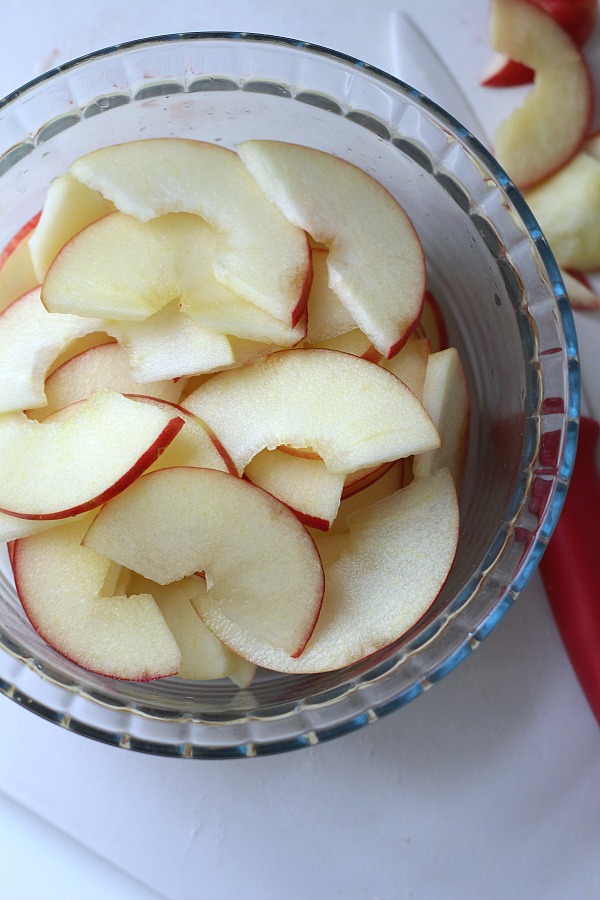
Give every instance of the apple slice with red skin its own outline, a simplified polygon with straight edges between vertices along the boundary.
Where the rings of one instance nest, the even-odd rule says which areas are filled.
[[[308,329],[306,338],[309,343],[314,345],[346,333],[356,328],[356,324],[349,312],[329,285],[327,260],[328,250],[320,248],[312,248],[313,279],[308,301]]]
[[[102,392],[73,407],[71,414],[64,414],[55,422],[37,422],[29,419],[22,413],[7,413],[0,417],[0,511],[25,519],[62,519],[94,508],[124,489],[149,467],[183,427],[183,419],[171,410],[167,411],[148,404],[137,403],[118,394]]]
[[[343,668],[399,640],[427,611],[443,587],[454,558],[458,537],[458,504],[451,476],[447,470],[441,470],[429,478],[420,480],[349,518],[345,546],[334,548],[334,563],[325,566],[326,589],[321,613],[312,637],[301,655],[294,657],[246,629],[232,626],[225,612],[210,591],[192,603],[210,630],[233,650],[258,665],[290,674],[315,673]],[[324,535],[323,544],[335,542],[338,536]]]
[[[235,364],[235,356],[227,336],[213,332],[201,326],[179,309],[176,301],[164,307],[143,321],[135,322],[110,322],[107,327],[126,351],[133,375],[140,383],[156,381],[212,372]]]
[[[568,272],[562,269],[561,273],[566,290],[572,307],[578,310],[595,310],[600,308],[600,299],[591,286],[582,272]]]
[[[356,323],[382,355],[391,358],[405,342],[417,323],[421,312],[425,282],[425,263],[419,239],[410,220],[396,199],[381,185],[364,171],[340,158],[308,147],[274,141],[246,141],[237,146],[240,157],[267,197],[274,202],[289,220],[329,248],[327,259],[330,286]]]
[[[285,445],[310,448],[322,458],[330,473],[345,474],[440,446],[437,433],[419,401],[400,380],[375,364],[349,354],[328,350],[303,349],[281,351],[253,364],[214,375],[185,399],[185,407],[202,419],[221,442],[240,474],[259,451]]]
[[[15,300],[40,284],[34,270],[29,247],[29,241],[32,233],[40,217],[40,212],[29,220],[6,245],[0,254],[0,313]]]
[[[586,152],[580,152],[557,173],[526,193],[525,198],[538,221],[557,261],[562,268],[592,271],[600,268],[600,217],[598,213],[600,205],[600,160]]]
[[[101,390],[106,390],[126,394],[144,394],[168,401],[176,402],[180,398],[185,382],[180,379],[177,383],[173,379],[140,384],[133,375],[126,351],[118,343],[107,343],[92,347],[66,361],[47,378],[45,384],[46,406],[41,408],[28,411],[29,417],[41,421],[60,409],[84,399]]]
[[[583,47],[594,29],[597,13],[597,0],[527,0],[550,16],[572,39],[575,45],[579,48]],[[491,69],[482,81],[482,85],[490,87],[509,87],[532,83],[535,73],[531,68],[499,54],[493,64]]]
[[[206,572],[207,593],[235,629],[246,630],[295,657],[300,654],[313,631],[320,611],[324,587],[322,565],[312,539],[291,511],[268,493],[242,479],[215,470],[196,468],[170,468],[151,473],[140,478],[122,498],[106,503],[85,536],[84,545],[160,584],[167,584],[200,571]]]
[[[158,138],[110,146],[93,152],[75,161],[70,170],[79,181],[98,191],[119,209],[143,221],[173,213],[190,213],[198,215],[224,237],[223,250],[213,262],[214,274],[219,281],[254,305],[292,327],[300,320],[306,308],[312,276],[310,249],[304,232],[290,224],[258,188],[235,153],[217,145],[184,139]]]
[[[585,61],[572,40],[552,18],[526,0],[492,0],[491,36],[494,49],[534,68],[536,73],[535,85],[521,106],[513,110],[496,131],[495,155],[516,184],[523,190],[539,183],[564,166],[579,151],[587,133],[593,107],[593,86]]]
[[[148,467],[147,471],[178,466],[193,466],[214,469],[225,472],[233,472],[233,466],[219,443],[198,418],[176,404],[153,397],[139,396],[130,396],[129,399],[142,403],[153,405],[167,414],[182,420],[184,424],[173,440]],[[28,536],[59,526],[63,519],[30,519],[20,518],[0,512],[0,543]],[[48,420],[49,424],[72,414],[76,404],[56,411]],[[82,400],[76,405],[81,406]]]
[[[129,594],[145,594],[153,597],[180,649],[182,659],[178,674],[180,678],[191,680],[214,680],[228,677],[240,670],[240,658],[220,642],[204,625],[191,604],[191,598],[200,596],[206,592],[206,584],[204,579],[196,575],[192,575],[179,581],[166,585],[160,585],[132,572],[127,590]]]
[[[384,360],[379,364],[398,378],[422,401],[422,397],[428,359],[431,353],[431,344],[428,338],[421,338],[407,343],[403,349],[391,360]]]
[[[181,663],[181,653],[156,603],[151,595],[105,597],[101,594],[111,562],[80,544],[89,526],[93,513],[76,520],[62,524],[53,530],[16,541],[13,550],[13,563],[16,587],[25,612],[32,625],[46,642],[68,659],[93,672],[114,678],[143,681],[177,674]]]
[[[380,475],[361,489],[347,495],[343,495],[336,518],[330,529],[332,534],[346,532],[348,529],[346,520],[351,514],[367,507],[390,495],[404,486],[404,469],[406,460],[400,460],[386,467]]]
[[[347,332],[317,343],[311,343],[307,341],[305,346],[320,349],[328,349],[351,354],[362,358],[372,362],[379,362],[381,359],[381,354],[373,345],[368,337],[359,328],[355,328]]]
[[[99,320],[70,315],[54,315],[47,312],[41,301],[39,287],[16,300],[0,314],[0,368],[6,375],[0,382],[0,413],[44,406],[46,402],[44,384],[47,373],[55,358],[74,340],[84,334],[100,330],[104,324]]]
[[[463,473],[467,448],[470,406],[466,379],[458,353],[455,348],[450,348],[431,355],[428,360],[423,395],[423,403],[437,426],[441,440],[441,447],[423,454],[415,455],[412,466],[413,476],[417,478],[427,477],[441,468],[447,468],[451,473],[455,484],[459,486]]]
[[[445,320],[438,301],[433,293],[430,290],[426,291],[421,318],[416,334],[420,337],[426,337],[430,340],[432,352],[437,352],[448,348],[449,342]]]
[[[262,451],[254,457],[246,467],[244,474],[248,480],[272,494],[291,509],[303,524],[324,531],[328,530],[336,517],[344,485],[344,474],[330,474],[322,460],[305,458],[288,454],[276,449]]]
[[[38,282],[42,282],[53,260],[62,247],[73,237],[88,225],[115,210],[114,205],[108,201],[100,194],[83,185],[68,172],[54,179],[48,189],[39,221],[29,241],[29,245],[33,266]]]

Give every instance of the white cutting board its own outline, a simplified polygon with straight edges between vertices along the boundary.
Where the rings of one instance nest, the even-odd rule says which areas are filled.
[[[270,759],[216,762],[170,760],[139,755],[87,741],[40,720],[5,698],[0,698],[0,790],[164,896],[176,900],[294,900],[302,898],[412,898],[417,900],[485,898],[594,898],[600,895],[600,732],[582,696],[562,648],[539,580],[535,579],[507,617],[474,655],[425,696],[387,719],[329,744]],[[401,43],[391,41],[392,12],[407,8],[441,51],[467,91],[488,133],[512,97],[478,88],[478,79],[487,61],[486,6],[481,0],[336,2],[280,0],[226,3],[74,0],[32,1],[3,10],[0,96],[50,66],[106,45],[146,35],[187,30],[248,30],[279,33],[328,45],[390,70],[402,65]],[[22,870],[19,892],[3,888],[3,896],[46,900],[63,900],[59,866],[51,870],[43,892],[31,873],[33,862],[26,844],[11,848],[10,871]],[[96,876],[104,887],[80,895],[133,898],[133,889],[121,895],[100,868]],[[586,330],[589,357],[600,358],[600,330]]]

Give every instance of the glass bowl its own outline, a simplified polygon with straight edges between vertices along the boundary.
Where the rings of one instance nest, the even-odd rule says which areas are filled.
[[[49,183],[81,155],[102,146],[140,138],[180,136],[233,146],[248,138],[278,139],[309,145],[339,155],[369,172],[399,199],[414,222],[425,249],[429,285],[442,307],[451,343],[459,349],[468,379],[472,409],[466,474],[460,496],[462,529],[456,560],[447,584],[429,612],[409,633],[388,648],[344,670],[309,676],[260,675],[247,690],[226,682],[191,682],[174,678],[142,684],[118,681],[88,673],[57,654],[30,627],[16,595],[5,551],[0,572],[0,691],[21,705],[71,731],[124,748],[183,758],[250,757],[313,745],[349,732],[399,708],[432,686],[477,647],[507,611],[534,571],[560,512],[576,446],[579,389],[576,338],[566,294],[551,252],[523,199],[494,159],[458,122],[411,87],[366,64],[327,49],[278,37],[216,33],[167,35],[112,47],[50,71],[0,102],[0,247],[40,210]]]

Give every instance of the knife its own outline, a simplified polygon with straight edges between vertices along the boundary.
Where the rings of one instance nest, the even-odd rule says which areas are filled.
[[[600,725],[600,477],[597,464],[600,424],[590,417],[584,415],[580,421],[578,449],[566,500],[552,537],[540,563],[540,571],[553,615],[572,666],[591,709]],[[392,24],[392,49],[400,77],[428,96],[449,112],[489,147],[485,130],[466,95],[440,54],[409,15],[395,12]]]

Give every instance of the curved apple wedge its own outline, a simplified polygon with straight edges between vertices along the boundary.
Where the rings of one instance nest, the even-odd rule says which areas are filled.
[[[181,661],[181,653],[152,595],[102,597],[102,591],[111,562],[79,544],[88,528],[92,513],[74,522],[64,523],[51,531],[18,540],[14,543],[13,560],[16,587],[23,607],[32,625],[45,641],[66,657],[81,666],[97,673],[115,678],[144,681],[177,674]]]
[[[40,289],[36,288],[15,301],[0,314],[0,369],[4,374],[0,382],[0,413],[45,406],[46,401],[44,382],[48,371],[54,361],[70,342],[83,335],[102,330],[104,324],[98,319],[83,318],[75,315],[54,315],[47,312],[40,299]]]
[[[197,141],[170,138],[144,140],[103,148],[78,159],[71,167],[71,172],[79,181],[98,191],[122,211],[143,221],[170,213],[191,213],[199,215],[224,236],[224,247],[213,266],[217,279],[250,302],[287,324],[296,325],[306,308],[312,273],[309,248],[304,232],[290,224],[274,205],[270,203],[247,172],[236,154],[222,147]]]
[[[58,410],[85,399],[97,392],[103,390],[114,391],[120,393],[143,394],[167,401],[176,402],[181,395],[185,381],[163,380],[140,384],[135,378],[128,360],[128,353],[117,343],[108,343],[94,346],[72,357],[55,370],[45,381],[45,390],[47,406],[28,411],[29,416],[40,421],[50,416]]]
[[[422,617],[434,601],[444,584],[453,561],[458,539],[458,505],[452,478],[447,470],[441,470],[429,478],[417,481],[376,504],[349,517],[347,541],[340,554],[338,547],[332,555],[333,562],[325,567],[326,588],[321,614],[312,636],[300,658],[294,658],[259,638],[249,630],[233,629],[211,592],[191,602],[210,630],[233,650],[258,665],[291,674],[314,673],[337,669],[351,664],[396,641]],[[324,536],[324,543],[336,545],[342,535]]]
[[[127,593],[151,595],[156,602],[181,651],[182,659],[178,674],[180,678],[195,680],[213,680],[229,677],[239,672],[247,663],[222,644],[206,627],[191,605],[191,598],[201,596],[207,591],[204,578],[194,575],[168,585],[160,585],[132,572]]]
[[[106,504],[92,524],[84,539],[84,545],[159,584],[166,584],[200,571],[205,572],[211,600],[220,611],[232,633],[248,633],[293,657],[301,652],[313,631],[320,611],[324,587],[323,569],[314,542],[292,512],[268,493],[234,476],[208,469],[194,468],[171,468],[144,475],[123,495]]]
[[[526,0],[494,0],[491,9],[491,38],[494,49],[535,70],[535,84],[523,103],[502,122],[496,132],[495,155],[521,190],[537,184],[566,164],[582,145],[588,129],[593,107],[593,86],[585,61],[570,37],[549,15]]]
[[[272,494],[293,510],[303,524],[320,530],[327,531],[335,519],[344,486],[344,475],[329,473],[322,460],[299,457],[276,449],[272,451],[264,450],[251,460],[245,470],[245,476],[248,480]]]
[[[409,218],[395,198],[366,172],[338,157],[306,147],[274,141],[245,141],[237,147],[241,159],[264,192],[293,224],[305,230],[316,240],[329,248],[327,262],[330,286],[351,315],[355,323],[370,339],[380,353],[390,358],[400,348],[416,325],[421,311],[425,286],[425,263],[420,241]]]
[[[94,508],[124,489],[149,467],[183,427],[183,419],[171,408],[160,408],[154,404],[139,403],[117,394],[102,392],[77,405],[54,422],[39,422],[31,420],[21,413],[10,413],[0,417],[0,510],[11,515],[29,519],[57,519],[69,517]]]
[[[344,474],[440,446],[437,431],[420,402],[400,380],[377,365],[355,356],[331,350],[302,349],[281,351],[253,364],[214,375],[186,398],[185,407],[202,419],[220,440],[240,474],[253,457],[264,449],[288,445],[302,448],[309,447],[321,457],[331,473]]]

